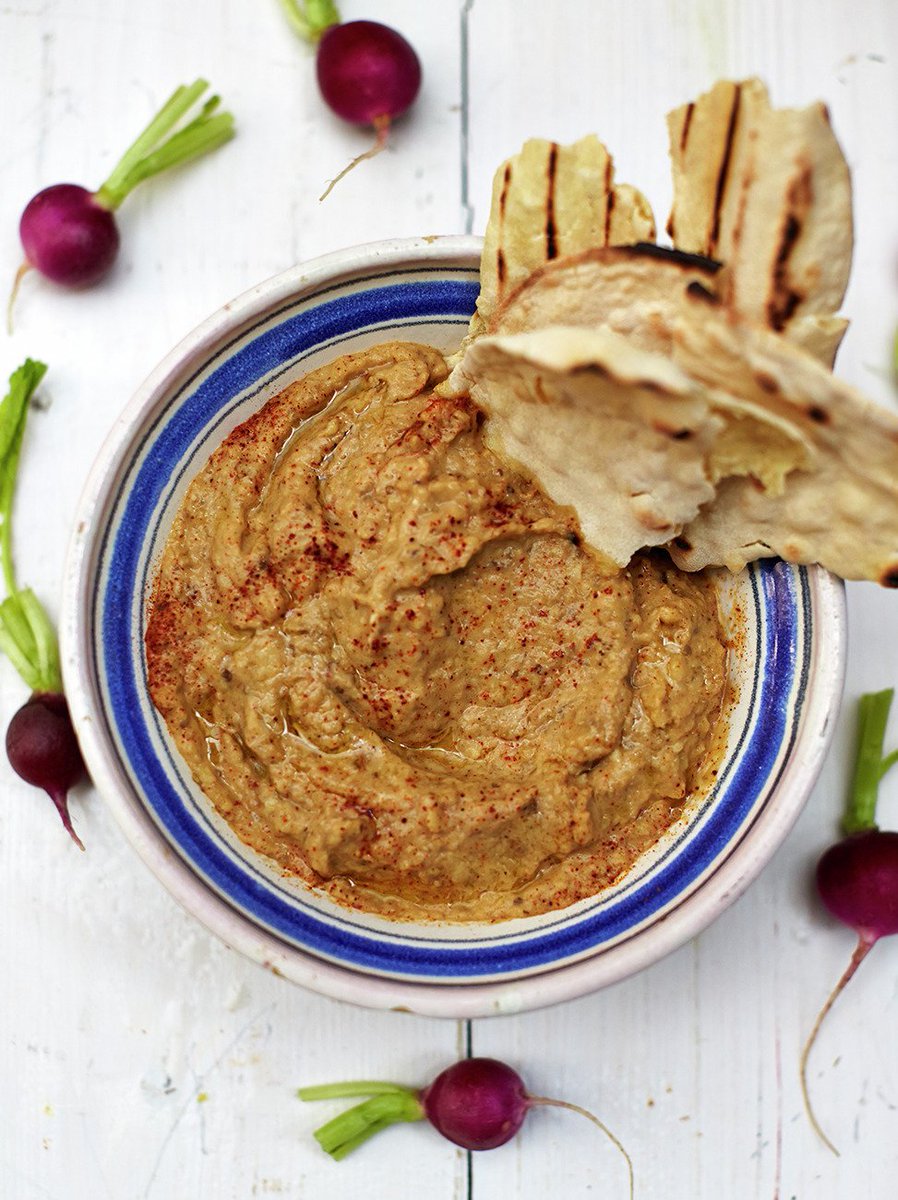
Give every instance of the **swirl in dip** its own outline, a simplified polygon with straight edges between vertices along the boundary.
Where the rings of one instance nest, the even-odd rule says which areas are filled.
[[[288,387],[228,437],[191,485],[175,521],[153,584],[146,644],[151,695],[201,790],[244,842],[336,901],[398,919],[500,920],[561,907],[612,884],[678,818],[689,795],[709,783],[718,754],[720,715],[726,692],[726,648],[711,580],[681,572],[662,554],[639,556],[622,571],[582,543],[573,512],[552,502],[532,479],[483,445],[480,414],[470,401],[433,394],[447,369],[437,350],[391,342],[341,359]]]

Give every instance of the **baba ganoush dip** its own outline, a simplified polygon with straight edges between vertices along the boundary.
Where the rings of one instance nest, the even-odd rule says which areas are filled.
[[[468,398],[443,398],[432,390],[447,374],[441,353],[418,344],[388,343],[338,360],[289,386],[226,438],[193,482],[178,513],[152,585],[145,643],[151,695],[200,788],[244,843],[336,901],[396,919],[501,920],[560,908],[607,887],[676,820],[689,796],[710,781],[719,752],[720,717],[727,687],[726,646],[711,580],[677,570],[664,554],[638,556],[622,571],[582,544],[573,512],[552,502],[532,479],[485,447],[481,415]]]

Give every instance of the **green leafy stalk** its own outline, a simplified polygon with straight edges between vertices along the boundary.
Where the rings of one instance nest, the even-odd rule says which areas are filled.
[[[12,554],[11,527],[12,505],[29,399],[41,376],[31,372],[17,379],[23,367],[10,378],[10,389],[0,406],[0,568],[7,593],[14,594],[17,590]],[[27,367],[30,359],[22,366]]]
[[[59,692],[62,688],[57,637],[53,624],[31,589],[19,589],[16,581],[12,550],[12,510],[21,448],[30,399],[47,370],[46,364],[29,359],[10,376],[8,393],[0,403],[0,567],[7,595],[0,605],[0,648],[6,653],[29,688],[35,692]]]
[[[337,1161],[342,1160],[346,1155],[380,1131],[395,1123],[420,1121],[426,1116],[416,1090],[400,1085],[375,1081],[352,1081],[340,1083],[300,1088],[297,1094],[304,1101],[362,1096],[369,1098],[329,1121],[314,1132],[314,1136],[324,1150]]]
[[[113,211],[140,182],[174,166],[215,149],[233,136],[234,122],[231,113],[214,113],[220,101],[216,95],[205,102],[197,116],[178,131],[172,132],[210,85],[200,78],[191,85],[178,87],[149,124],[127,150],[95,195],[96,202]]]
[[[317,42],[326,29],[341,22],[336,3],[332,0],[279,0],[280,5],[293,29],[300,37],[312,44]]]
[[[387,1094],[404,1094],[412,1090],[405,1086],[383,1081],[360,1080],[302,1087],[297,1090],[298,1097],[306,1102],[321,1100]]]
[[[856,762],[847,811],[843,820],[843,829],[848,834],[877,829],[875,818],[879,785],[885,774],[898,759],[898,749],[884,757],[883,745],[894,689],[887,689],[876,693],[868,693],[861,696],[858,708],[858,741]]]

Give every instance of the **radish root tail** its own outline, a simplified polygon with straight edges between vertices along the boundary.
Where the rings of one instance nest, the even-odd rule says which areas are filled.
[[[823,1130],[815,1114],[810,1096],[807,1078],[807,1069],[809,1057],[823,1022],[838,997],[849,982],[866,956],[875,944],[875,940],[861,936],[856,946],[850,962],[820,1011],[802,1052],[800,1063],[801,1092],[807,1116],[816,1134],[835,1156],[840,1156],[840,1152]]]
[[[319,198],[319,202],[324,201],[336,185],[341,180],[362,161],[372,158],[381,152],[386,146],[390,123],[390,118],[386,114],[374,119],[372,123],[376,133],[375,143],[365,151],[352,159],[350,163],[340,171],[336,177],[329,181],[325,190]]]
[[[7,331],[8,335],[12,335],[13,331],[13,315],[14,307],[19,290],[21,282],[27,272],[32,269],[30,262],[24,261],[19,267],[14,278],[13,284],[8,301],[6,316]]]
[[[594,1114],[588,1110],[576,1104],[566,1101],[544,1097],[528,1096],[530,1104],[563,1108],[579,1114],[586,1118],[599,1128],[620,1152],[627,1165],[629,1184],[629,1200],[634,1200],[634,1171],[632,1161],[624,1146],[614,1133]]]
[[[74,828],[69,811],[66,793],[57,790],[47,791],[59,814],[65,829],[69,834],[76,845],[81,851],[85,851],[85,847]]]

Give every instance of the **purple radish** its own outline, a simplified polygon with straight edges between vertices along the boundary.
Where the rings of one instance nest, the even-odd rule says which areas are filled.
[[[0,649],[4,650],[32,692],[30,699],[12,716],[6,735],[7,756],[14,770],[29,783],[46,791],[53,801],[65,827],[77,846],[85,848],[74,830],[68,810],[68,790],[87,775],[62,689],[57,638],[52,623],[31,589],[17,587],[13,565],[11,532],[13,497],[30,398],[46,372],[46,365],[29,359],[10,377],[8,393],[0,403],[0,565],[7,594],[0,604]]]
[[[317,79],[322,98],[335,114],[349,123],[373,127],[376,136],[374,144],[351,161],[328,185],[320,199],[324,199],[339,180],[363,160],[372,157],[385,147],[391,123],[406,112],[415,101],[421,86],[421,68],[419,58],[410,43],[397,31],[378,22],[363,20],[342,23],[334,0],[280,0],[288,20],[301,37],[317,47],[316,58]]]
[[[36,194],[26,206],[20,221],[20,237],[26,258],[16,276],[8,308],[8,323],[11,328],[13,304],[22,278],[32,268],[59,285],[71,288],[85,288],[101,280],[113,265],[121,243],[114,213],[126,197],[139,183],[179,163],[186,162],[221,145],[233,135],[233,117],[228,113],[215,113],[220,98],[212,96],[189,123],[172,132],[209,85],[202,79],[189,86],[179,87],[119,161],[107,180],[94,192],[73,183],[55,184]]]
[[[57,184],[43,190],[33,197],[24,210],[20,224],[20,235],[26,258],[26,269],[33,267],[51,281],[67,287],[85,287],[99,281],[111,267],[118,253],[120,239],[114,216],[110,210],[98,203],[93,193],[76,184]]]
[[[498,1147],[516,1135],[533,1103],[519,1075],[504,1063],[486,1058],[472,1058],[460,1061],[444,1071],[420,1093],[420,1100],[428,1120],[444,1137],[458,1145],[471,1150],[485,1150]]]
[[[324,100],[335,113],[347,122],[372,126],[385,136],[390,121],[402,115],[411,107],[420,89],[421,71],[418,56],[405,38],[393,29],[377,22],[360,20],[328,27],[320,39],[316,61],[317,80]]]
[[[898,750],[883,757],[883,741],[894,689],[865,694],[860,699],[857,761],[843,828],[847,836],[826,850],[817,864],[816,885],[821,900],[831,914],[858,934],[858,941],[848,965],[822,1007],[804,1047],[800,1064],[801,1088],[809,1119],[818,1136],[837,1155],[838,1150],[822,1130],[812,1107],[807,1081],[808,1060],[825,1016],[879,938],[898,934],[898,832],[882,831],[876,826],[875,815],[880,780],[898,759]]]
[[[327,1153],[339,1161],[377,1132],[393,1123],[426,1120],[446,1139],[466,1149],[476,1151],[497,1148],[516,1136],[530,1110],[539,1106],[562,1107],[581,1114],[598,1126],[621,1152],[627,1162],[630,1200],[634,1187],[632,1163],[621,1143],[596,1116],[587,1110],[569,1102],[530,1095],[517,1071],[497,1060],[483,1057],[460,1060],[442,1072],[428,1085],[420,1089],[379,1081],[359,1081],[300,1088],[297,1095],[305,1101],[363,1096],[369,1097],[316,1130],[314,1136]]]
[[[87,775],[65,698],[60,692],[35,693],[14,715],[7,729],[6,748],[8,758],[15,771],[29,783],[46,791],[56,807],[64,826],[77,846],[84,851],[84,846],[73,827],[68,809],[68,791]]]

